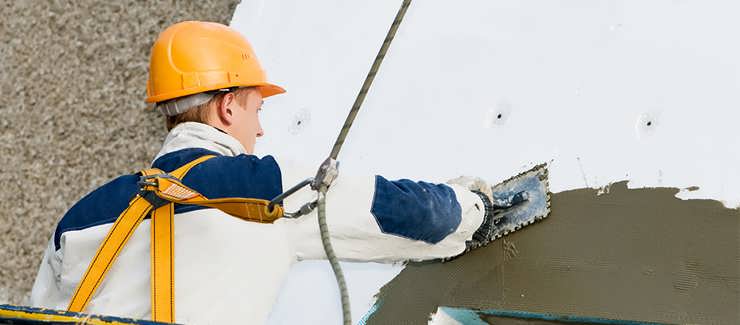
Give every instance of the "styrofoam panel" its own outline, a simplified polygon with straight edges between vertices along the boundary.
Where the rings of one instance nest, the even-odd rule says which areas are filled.
[[[456,2],[427,0],[413,2],[340,155],[341,174],[381,174],[387,177],[443,181],[463,174],[480,176],[494,183],[540,162],[549,162],[553,192],[582,187],[601,187],[620,180],[630,180],[630,187],[669,186],[683,188],[697,185],[700,190],[680,192],[680,198],[714,198],[732,207],[740,205],[740,137],[736,127],[740,105],[740,43],[735,42],[740,4],[733,0],[614,1],[600,0],[474,1]],[[266,136],[257,143],[259,154],[274,154],[280,162],[318,166],[329,151],[401,1],[352,1],[244,0],[235,13],[231,24],[248,36],[271,79],[286,87],[287,93],[267,100],[262,115]],[[361,280],[379,287],[399,266],[385,266],[363,274]],[[318,313],[314,300],[289,308],[298,314]],[[313,298],[316,292],[306,293],[287,285],[282,296],[304,294]],[[312,281],[306,270],[296,270],[290,276]],[[291,316],[274,316],[274,322],[287,322]],[[373,298],[352,296],[364,304]],[[331,277],[324,285],[335,286]],[[312,267],[329,269],[323,263]]]

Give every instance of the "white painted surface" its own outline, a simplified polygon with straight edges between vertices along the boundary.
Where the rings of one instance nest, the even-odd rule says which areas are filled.
[[[630,180],[630,187],[662,186],[683,187],[700,186],[700,190],[678,194],[682,198],[715,198],[734,208],[740,203],[740,136],[737,130],[740,106],[740,44],[736,41],[740,23],[740,2],[733,0],[602,0],[472,1],[458,2],[425,0],[413,2],[341,154],[341,174],[381,174],[387,177],[442,181],[463,174],[478,175],[494,183],[541,161],[551,162],[551,185],[554,192],[583,187],[600,187],[619,180]],[[245,0],[236,10],[232,24],[250,39],[270,78],[284,86],[289,93],[267,100],[262,116],[266,134],[256,147],[261,154],[275,154],[280,161],[304,160],[318,165],[328,153],[401,1],[351,1]],[[316,262],[294,268],[272,317],[272,323],[297,323],[307,319],[327,322],[340,319],[334,281],[329,268]],[[353,287],[380,288],[400,267],[352,265],[348,271],[355,320],[372,300],[371,295]]]
[[[304,261],[295,265],[284,284],[278,302],[272,311],[268,324],[341,324],[341,309],[340,296],[333,273],[328,263],[321,261]],[[374,295],[379,291],[380,287],[391,280],[402,270],[401,266],[386,265],[375,263],[342,263],[343,268],[351,298],[353,320],[357,323],[367,312],[375,302]]]

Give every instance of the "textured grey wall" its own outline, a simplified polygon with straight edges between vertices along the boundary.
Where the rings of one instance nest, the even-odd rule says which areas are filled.
[[[159,1],[3,1],[0,5],[0,293],[0,302],[22,303],[32,284],[43,250],[47,244],[56,221],[74,202],[90,190],[112,178],[147,166],[166,134],[161,117],[155,111],[146,111],[144,100],[148,65],[149,48],[159,32],[174,22],[192,19],[228,23],[239,0]]]

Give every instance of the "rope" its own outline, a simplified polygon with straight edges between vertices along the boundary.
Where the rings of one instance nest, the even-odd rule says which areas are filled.
[[[344,325],[351,325],[351,307],[346,283],[341,266],[338,260],[331,244],[329,230],[326,221],[325,198],[326,186],[322,186],[319,193],[318,204],[318,220],[322,243],[326,254],[335,276],[340,292]]]
[[[394,20],[363,84],[337,138],[331,151],[330,158],[337,159],[340,151],[350,129],[371,86],[392,41],[400,25],[412,0],[404,0],[396,15]],[[325,199],[328,187],[324,185],[319,188],[318,207],[318,220],[322,243],[326,254],[334,273],[340,292],[343,315],[343,324],[348,325],[352,325],[349,297],[346,284],[342,270],[332,246],[326,221]]]
[[[376,57],[372,66],[355,101],[335,142],[330,155],[331,159],[337,159],[339,153],[347,135],[357,115],[369,89],[377,73],[391,43],[394,38],[400,24],[412,0],[404,0],[402,5],[397,14]]]

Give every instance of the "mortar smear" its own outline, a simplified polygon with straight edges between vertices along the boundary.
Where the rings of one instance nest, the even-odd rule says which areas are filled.
[[[613,185],[608,193],[598,196],[595,189],[578,189],[552,195],[552,215],[543,221],[448,263],[411,263],[397,277],[382,288],[378,296],[382,304],[369,320],[368,324],[426,324],[430,315],[440,306],[486,309],[501,309],[671,323],[740,324],[740,210],[726,208],[719,202],[711,200],[682,200],[675,197],[679,190],[672,188],[628,189],[625,181]],[[516,247],[517,254],[510,254],[511,246]]]

